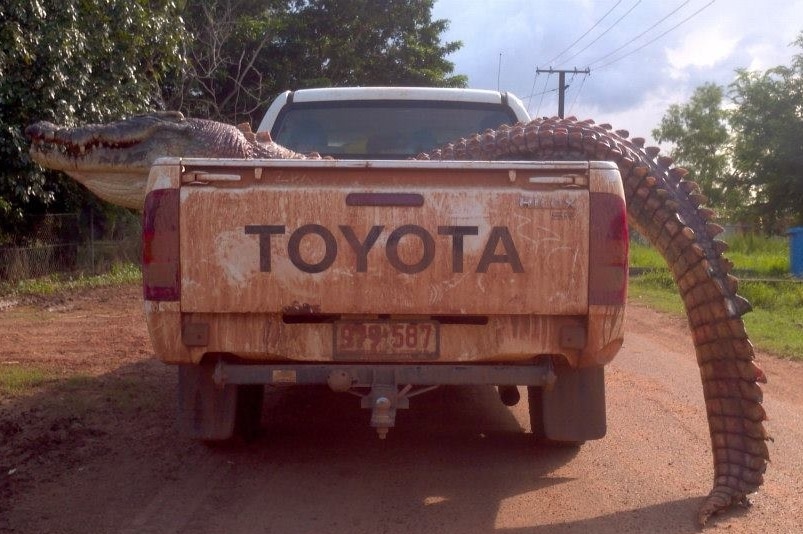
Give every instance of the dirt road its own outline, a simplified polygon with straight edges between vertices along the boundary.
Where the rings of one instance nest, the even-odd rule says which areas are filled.
[[[356,397],[332,393],[327,389],[269,391],[261,436],[252,442],[212,448],[178,437],[173,427],[174,370],[152,360],[137,287],[112,290],[93,290],[61,301],[0,306],[0,374],[23,362],[37,364],[55,375],[29,398],[0,401],[0,532],[29,533],[488,533],[621,533],[696,532],[694,513],[712,480],[712,462],[699,377],[686,324],[635,304],[629,308],[626,345],[607,373],[609,427],[607,437],[574,451],[534,447],[530,440],[525,403],[505,409],[492,388],[443,388],[413,399],[411,410],[401,412],[386,441],[377,440]],[[776,533],[803,532],[803,366],[759,355],[770,382],[765,388],[765,405],[770,417],[772,463],[753,507],[715,518],[710,530]]]

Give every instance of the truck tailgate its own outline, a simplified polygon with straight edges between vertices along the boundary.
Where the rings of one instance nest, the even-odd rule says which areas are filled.
[[[434,315],[584,314],[588,308],[589,191],[587,166],[576,162],[397,162],[357,161],[250,161],[218,163],[213,160],[186,160],[183,173],[180,203],[181,312],[218,313],[282,313]]]

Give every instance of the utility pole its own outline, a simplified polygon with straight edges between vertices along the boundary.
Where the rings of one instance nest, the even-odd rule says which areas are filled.
[[[545,73],[551,74],[558,73],[559,75],[559,94],[558,115],[560,118],[564,118],[565,88],[566,90],[565,77],[566,73],[579,74],[584,74],[589,75],[591,69],[587,68],[580,70],[576,68],[570,70],[566,69],[552,69],[551,67],[548,69],[543,69],[537,68],[536,74]]]

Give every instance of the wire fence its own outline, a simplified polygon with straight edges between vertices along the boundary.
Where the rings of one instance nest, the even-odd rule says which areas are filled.
[[[35,222],[28,247],[0,247],[0,281],[11,282],[44,276],[56,273],[97,274],[108,272],[115,264],[141,262],[141,222],[139,216],[132,214],[124,214],[109,218],[99,218],[89,214],[74,213],[45,215]]]

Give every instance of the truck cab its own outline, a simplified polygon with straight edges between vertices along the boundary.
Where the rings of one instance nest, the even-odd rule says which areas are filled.
[[[271,104],[258,128],[259,132],[269,132],[273,140],[279,144],[301,153],[314,152],[338,159],[405,159],[433,149],[450,141],[505,124],[530,121],[530,117],[521,101],[510,93],[484,90],[412,87],[355,87],[341,88],[309,89],[283,92]]]

